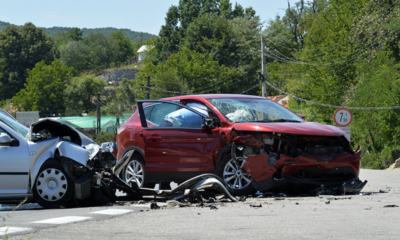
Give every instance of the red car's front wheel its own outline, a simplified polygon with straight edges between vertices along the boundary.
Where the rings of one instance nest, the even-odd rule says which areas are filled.
[[[237,157],[236,161],[232,158],[230,154],[227,154],[223,159],[218,169],[217,173],[224,181],[230,188],[235,196],[247,195],[252,194],[256,191],[253,186],[253,179],[251,175],[243,171],[241,167],[244,161],[244,157]]]

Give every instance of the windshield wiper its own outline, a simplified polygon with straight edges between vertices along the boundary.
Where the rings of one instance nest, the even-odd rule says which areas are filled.
[[[297,120],[283,119],[274,119],[276,120],[271,120],[267,122],[295,122],[300,123],[302,122]]]

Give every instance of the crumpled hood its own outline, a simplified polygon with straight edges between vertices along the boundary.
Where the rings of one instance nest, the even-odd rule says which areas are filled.
[[[326,136],[344,136],[345,134],[343,130],[334,126],[328,125],[312,122],[299,123],[287,122],[279,122],[274,123],[234,123],[233,126],[234,129],[240,131],[249,131],[270,132],[283,133],[301,135]]]

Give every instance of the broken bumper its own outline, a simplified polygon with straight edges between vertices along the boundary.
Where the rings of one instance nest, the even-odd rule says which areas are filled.
[[[266,154],[252,155],[248,156],[245,163],[242,167],[244,170],[252,175],[255,181],[255,187],[258,191],[265,192],[265,191],[280,192],[301,193],[313,191],[317,194],[327,193],[330,194],[358,194],[367,182],[362,182],[358,179],[361,157],[361,149],[359,148],[356,153],[352,154],[348,153],[343,153],[333,157],[331,161],[324,161],[318,160],[314,157],[305,154],[298,157],[294,158],[281,154],[279,159],[271,157]]]

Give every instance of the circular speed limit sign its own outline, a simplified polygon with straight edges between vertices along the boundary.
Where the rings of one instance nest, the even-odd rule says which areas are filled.
[[[342,127],[348,126],[352,121],[353,116],[349,110],[345,108],[341,108],[337,110],[336,110],[334,114],[334,120],[336,124]]]

